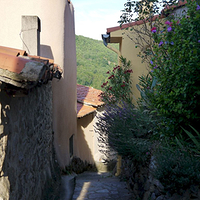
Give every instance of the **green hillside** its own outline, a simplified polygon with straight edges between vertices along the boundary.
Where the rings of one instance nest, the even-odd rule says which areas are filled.
[[[101,85],[105,80],[107,76],[106,72],[111,69],[116,65],[117,65],[117,54],[110,50],[104,46],[103,41],[96,40],[82,36],[76,36],[76,45],[77,67],[77,83],[79,84],[93,87],[97,89],[101,89]],[[119,47],[115,45],[115,49]]]

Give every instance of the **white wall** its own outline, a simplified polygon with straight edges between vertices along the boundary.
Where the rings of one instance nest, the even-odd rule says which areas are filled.
[[[0,45],[9,47],[22,49],[23,44],[20,37],[21,29],[21,17],[24,15],[38,16],[41,20],[40,49],[40,55],[46,57],[50,58],[63,69],[63,77],[59,82],[57,79],[53,80],[53,112],[55,139],[55,145],[60,165],[63,167],[69,162],[69,155],[68,140],[70,136],[76,132],[76,54],[75,41],[74,18],[74,10],[73,5],[66,0],[50,0],[52,1],[44,0],[0,0],[0,18],[1,16],[0,25]]]

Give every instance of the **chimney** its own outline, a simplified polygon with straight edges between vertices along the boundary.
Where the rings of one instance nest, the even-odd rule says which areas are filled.
[[[31,55],[35,55],[39,56],[40,54],[40,19],[36,16],[22,16],[22,29],[23,37],[22,35],[23,46],[23,50],[26,50],[27,53]]]

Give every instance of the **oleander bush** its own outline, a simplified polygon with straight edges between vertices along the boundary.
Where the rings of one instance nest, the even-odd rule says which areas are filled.
[[[122,102],[132,103],[131,81],[130,78],[130,74],[133,73],[132,69],[130,69],[131,65],[130,61],[129,61],[125,58],[121,56],[120,59],[121,65],[119,65],[115,67],[111,70],[107,71],[107,73],[109,76],[106,81],[101,86],[103,90],[103,91],[100,96],[101,96],[101,99],[107,104],[122,104]]]

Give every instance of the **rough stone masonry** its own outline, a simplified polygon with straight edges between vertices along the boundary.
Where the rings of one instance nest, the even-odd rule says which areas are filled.
[[[24,200],[31,199],[29,200],[48,199],[48,200],[55,199],[59,199],[60,171],[58,164],[56,163],[53,145],[52,116],[52,87],[50,83],[31,89],[27,95],[20,97],[12,97],[6,87],[6,84],[2,83],[0,86],[0,199],[7,200],[7,199],[14,200]]]

